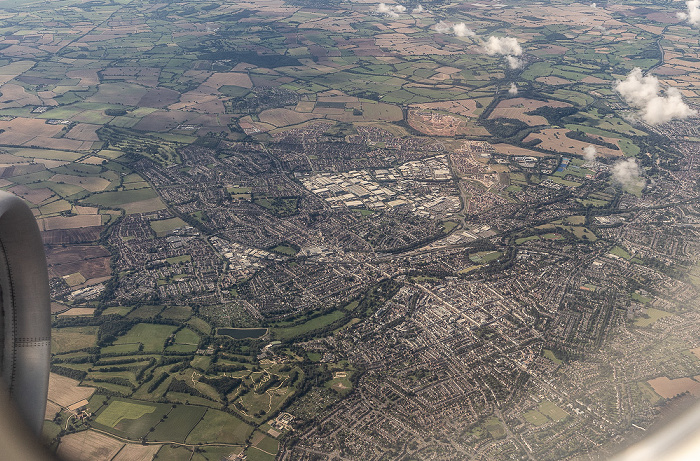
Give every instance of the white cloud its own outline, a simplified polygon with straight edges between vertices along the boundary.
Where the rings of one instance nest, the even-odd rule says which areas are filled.
[[[646,181],[641,176],[641,171],[635,159],[630,158],[625,160],[621,160],[615,163],[612,168],[612,175],[615,182],[619,183],[625,187],[641,187]]]
[[[412,10],[412,14],[417,14],[421,13],[425,11],[424,7],[420,4],[419,4]]]
[[[522,60],[513,56],[508,55],[506,58],[508,64],[511,69],[518,69],[522,67],[523,67],[524,63]]]
[[[489,55],[494,55],[498,54],[505,55],[513,55],[518,56],[522,55],[522,49],[517,40],[512,37],[500,37],[490,36],[488,40],[484,45],[484,51]]]
[[[640,115],[644,121],[650,124],[666,123],[674,119],[684,119],[698,113],[685,104],[679,91],[675,88],[669,87],[664,90],[664,96],[660,95],[661,89],[658,79],[652,75],[643,76],[641,68],[634,68],[624,81],[618,81],[615,88],[626,102],[636,108],[640,109]]]
[[[461,23],[453,25],[452,29],[454,33],[457,37],[473,37],[476,35],[474,31],[467,27],[465,23],[461,22]]]
[[[595,3],[591,3],[590,6],[591,8],[595,9],[597,8],[597,4]]]
[[[583,149],[584,153],[584,156],[583,154],[585,160],[590,162],[595,161],[597,153],[597,151],[596,147],[592,145],[589,145]]]
[[[681,12],[677,13],[677,17],[683,20],[687,20],[689,24],[696,26],[700,26],[700,0],[690,0],[686,2],[688,12]]]
[[[451,26],[443,21],[442,20],[436,24],[435,27],[435,31],[443,34],[448,32],[451,30]]]
[[[393,7],[389,6],[385,3],[380,3],[377,7],[377,12],[383,14],[384,14],[388,17],[392,18],[396,18],[399,16],[398,12],[403,12],[407,9],[403,6],[399,5]]]
[[[516,96],[518,93],[518,89],[515,83],[512,82],[508,92],[510,96]]]

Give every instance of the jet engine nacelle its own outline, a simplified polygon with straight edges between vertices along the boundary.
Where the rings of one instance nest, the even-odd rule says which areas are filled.
[[[42,240],[36,221],[31,211],[20,198],[0,190],[0,346],[0,368],[1,378],[19,413],[34,432],[40,435],[45,413],[50,361],[50,305],[47,266]]]

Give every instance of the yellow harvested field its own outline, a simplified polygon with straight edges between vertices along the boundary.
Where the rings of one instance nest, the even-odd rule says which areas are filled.
[[[95,308],[72,308],[60,314],[57,315],[60,317],[67,316],[83,316],[90,315],[90,316],[94,314]]]
[[[115,439],[92,430],[88,430],[67,435],[62,438],[57,453],[61,458],[78,461],[112,460],[125,444]]]
[[[269,109],[264,111],[259,114],[260,122],[267,123],[276,127],[280,127],[299,124],[318,117],[316,115],[296,112],[292,110],[280,108],[275,109]]]
[[[523,98],[511,98],[500,102],[490,115],[489,119],[503,118],[520,120],[530,126],[548,125],[547,119],[539,115],[528,115],[528,113],[544,106],[558,108],[570,107],[571,105],[567,103],[556,101],[548,101],[546,102]]]
[[[681,393],[688,392],[696,397],[700,395],[700,382],[694,380],[690,378],[686,378],[670,379],[666,377],[660,377],[648,381],[656,393],[665,398],[672,398]]]
[[[35,95],[26,92],[26,90],[22,86],[10,83],[6,83],[0,87],[0,91],[2,94],[0,97],[0,108],[21,107],[27,105],[41,105],[41,99]]]
[[[74,205],[73,207],[73,211],[78,214],[81,215],[97,215],[99,211],[99,209],[95,207],[83,206],[78,205]]]
[[[128,203],[121,206],[127,214],[144,213],[161,210],[166,208],[165,204],[158,198],[151,199],[140,201]]]
[[[84,177],[61,174],[55,174],[50,180],[57,183],[63,183],[75,185],[81,187],[86,190],[92,192],[100,192],[105,190],[110,185],[110,181],[103,178],[90,176]]]
[[[97,71],[93,69],[86,69],[82,70],[72,70],[67,72],[66,76],[70,78],[76,78],[80,79],[79,86],[85,86],[96,85],[100,83],[99,77]]]
[[[48,392],[48,400],[62,407],[68,407],[74,403],[85,399],[89,399],[95,391],[95,388],[91,387],[80,386],[78,381],[50,372]]]
[[[0,142],[6,144],[13,144],[20,145],[37,137],[45,137],[50,138],[62,131],[63,125],[48,125],[44,120],[21,117],[17,117],[8,121],[0,121],[0,129],[5,130],[0,136]],[[58,141],[58,139],[53,140]]]
[[[572,83],[572,82],[563,78],[556,76],[546,76],[544,77],[540,77],[536,78],[536,81],[544,83],[550,85],[563,85]]]
[[[74,287],[83,283],[86,281],[85,277],[79,272],[78,272],[64,276],[63,277],[64,281],[68,284],[69,287]]]
[[[102,217],[97,214],[78,214],[80,215],[67,217],[59,216],[43,218],[38,219],[40,230],[45,231],[64,229],[74,229],[78,228],[98,226],[102,225]]]
[[[458,73],[462,71],[462,69],[456,68],[454,67],[444,66],[436,69],[435,70],[436,73],[453,74]]]
[[[247,88],[252,88],[253,85],[247,73],[231,72],[224,73],[215,73],[202,84],[208,86],[218,89],[225,85],[232,85]]]
[[[102,126],[83,123],[78,123],[67,133],[66,133],[65,137],[82,141],[99,141],[99,137],[97,136],[96,131]]]
[[[89,156],[85,158],[78,161],[81,163],[95,165],[103,165],[101,164],[106,160],[100,157],[93,156]]]
[[[587,76],[582,79],[582,82],[587,83],[606,83],[607,81],[602,79],[598,77],[592,76]]]
[[[477,108],[476,104],[476,100],[470,99],[462,99],[462,100],[417,104],[410,107],[417,107],[423,109],[443,110],[464,116],[473,117],[477,116],[475,112]]]
[[[295,108],[296,113],[297,112],[303,112],[307,113],[313,111],[313,110],[315,106],[315,102],[313,101],[300,101]]]
[[[151,461],[161,447],[161,445],[126,444],[118,454],[110,461]]]
[[[585,148],[591,144],[588,142],[580,141],[568,138],[566,134],[569,130],[562,128],[548,128],[540,130],[540,132],[529,134],[523,141],[526,143],[538,139],[542,140],[537,146],[543,149],[561,153],[566,153],[576,155],[582,155]],[[596,147],[598,155],[609,157],[621,157],[625,155],[622,150],[614,150],[600,145]],[[589,134],[588,136],[599,139],[605,142],[618,145],[619,139],[599,136]]]
[[[60,412],[61,411],[61,407],[57,404],[53,402],[47,400],[44,419],[47,420],[53,420],[56,414]]]
[[[520,147],[502,143],[497,144],[492,145],[497,152],[505,155],[522,156],[545,157],[550,155],[537,151],[535,151]]]

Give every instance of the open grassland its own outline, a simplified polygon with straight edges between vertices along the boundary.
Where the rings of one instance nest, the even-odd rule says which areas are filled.
[[[658,320],[665,317],[674,315],[668,312],[652,308],[647,308],[645,311],[645,316],[636,318],[633,324],[640,327],[646,327],[652,324]]]
[[[178,405],[169,412],[166,419],[158,423],[154,431],[148,435],[148,440],[159,441],[171,441],[184,442],[187,436],[200,421],[208,409],[202,407],[196,406]]]
[[[565,419],[569,414],[563,410],[551,401],[543,401],[539,406],[539,412],[546,416],[554,421],[559,421]]]
[[[163,310],[163,305],[145,305],[138,307],[129,313],[128,314],[128,318],[143,318],[145,319],[154,317],[158,314]]]
[[[549,422],[549,419],[537,410],[532,410],[527,412],[522,415],[525,420],[532,424],[536,426],[540,426],[545,424]]]
[[[123,420],[135,420],[155,411],[156,407],[154,406],[119,400],[116,400],[111,402],[107,408],[96,418],[95,422],[113,428]]]
[[[151,220],[150,225],[158,237],[162,237],[166,235],[173,230],[182,227],[186,226],[187,224],[179,218],[175,218],[168,219],[164,220],[152,221]]]
[[[202,319],[198,317],[194,317],[188,320],[187,324],[192,327],[196,330],[204,334],[209,334],[211,330],[211,326],[207,322]]]
[[[88,326],[84,327],[69,327],[52,330],[51,349],[53,354],[58,354],[82,349],[94,346],[96,342],[97,327],[93,326]]]
[[[300,336],[325,327],[342,318],[346,314],[339,310],[319,316],[297,325],[273,327],[270,330],[274,337],[276,339],[284,341]]]
[[[186,320],[191,317],[192,313],[192,309],[188,306],[169,306],[164,309],[161,313],[161,317],[166,318],[178,320]]]
[[[141,323],[131,328],[127,333],[116,340],[114,345],[143,343],[143,351],[161,351],[167,338],[172,334],[176,327],[168,325],[157,325]]]
[[[128,399],[116,398],[112,398],[107,405],[98,412],[94,422],[96,428],[133,440],[137,440],[144,436],[172,409],[170,405],[139,401]]]
[[[237,444],[245,442],[253,431],[253,427],[232,415],[218,410],[208,409],[199,423],[194,428],[187,438],[187,443],[209,443],[213,442]]]

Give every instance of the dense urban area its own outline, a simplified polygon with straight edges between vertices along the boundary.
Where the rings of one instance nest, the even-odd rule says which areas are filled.
[[[52,300],[52,364],[43,440],[67,460],[506,460],[605,459],[654,431],[700,397],[700,134],[696,108],[700,102],[700,6],[697,1],[459,1],[439,0],[405,3],[339,0],[172,1],[124,0],[10,0],[0,6],[0,187],[24,199],[34,211],[45,243]]]

